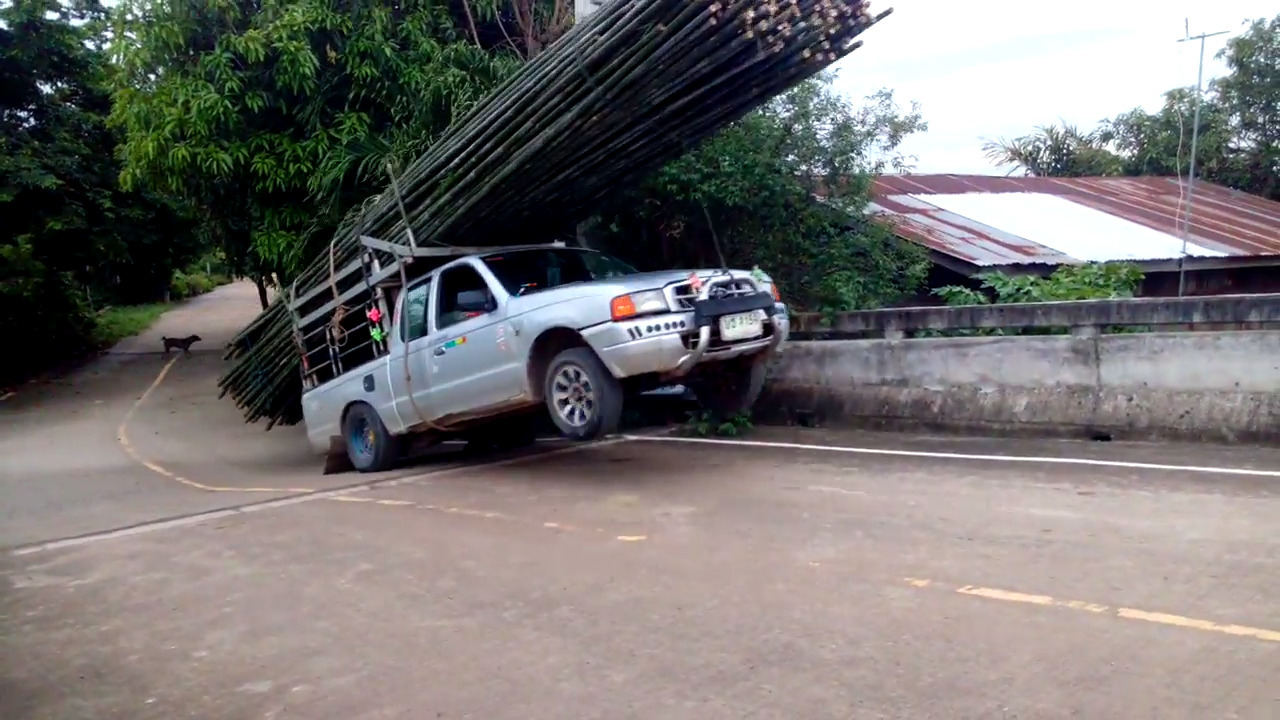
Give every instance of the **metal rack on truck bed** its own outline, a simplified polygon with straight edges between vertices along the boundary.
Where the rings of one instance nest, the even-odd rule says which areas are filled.
[[[445,246],[428,247],[408,246],[362,235],[360,239],[361,251],[357,259],[341,267],[331,266],[328,282],[299,296],[293,286],[289,288],[287,302],[293,321],[294,338],[301,358],[303,389],[308,390],[335,378],[352,369],[386,354],[393,313],[398,296],[404,285],[459,257],[504,250],[505,246],[463,247]],[[566,247],[563,242],[546,243],[548,247]]]

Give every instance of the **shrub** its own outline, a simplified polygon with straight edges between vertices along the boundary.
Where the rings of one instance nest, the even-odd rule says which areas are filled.
[[[169,299],[176,302],[209,292],[219,286],[227,284],[232,281],[228,276],[220,274],[207,274],[203,272],[189,272],[175,271],[171,279],[169,290]]]

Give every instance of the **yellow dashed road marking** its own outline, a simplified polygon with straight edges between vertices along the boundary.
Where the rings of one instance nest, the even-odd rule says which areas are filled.
[[[1246,637],[1269,642],[1280,642],[1280,631],[1233,624],[1225,624],[1173,614],[1122,607],[1116,607],[1075,600],[1064,600],[1045,595],[1023,593],[994,588],[967,585],[947,588],[957,594],[999,601],[1062,608],[1078,611],[1108,615],[1121,619],[1142,621],[1170,626],[1241,637]],[[945,587],[930,580],[915,578],[904,578],[905,582],[916,587]]]
[[[184,477],[167,469],[160,465],[141,456],[129,440],[127,431],[130,420],[147,399],[162,383],[174,364],[181,356],[177,355],[166,363],[150,385],[126,412],[117,429],[117,441],[129,457],[144,467],[160,475],[192,488],[208,492],[294,493],[307,493],[314,492],[315,488],[230,487],[204,484]]]

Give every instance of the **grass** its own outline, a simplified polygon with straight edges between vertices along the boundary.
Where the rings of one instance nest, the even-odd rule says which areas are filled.
[[[152,325],[172,305],[164,303],[152,303],[146,304],[106,308],[98,314],[94,337],[95,343],[101,347],[108,347],[125,338],[140,334]]]

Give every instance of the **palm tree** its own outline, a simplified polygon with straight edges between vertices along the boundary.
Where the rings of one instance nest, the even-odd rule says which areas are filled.
[[[1107,147],[1109,138],[1099,130],[1084,133],[1072,124],[1040,126],[1031,134],[1009,140],[1002,138],[983,142],[984,156],[998,166],[1014,166],[1008,174],[1013,174],[1021,170],[1025,176],[1074,177],[1120,175],[1123,169],[1122,159]]]

